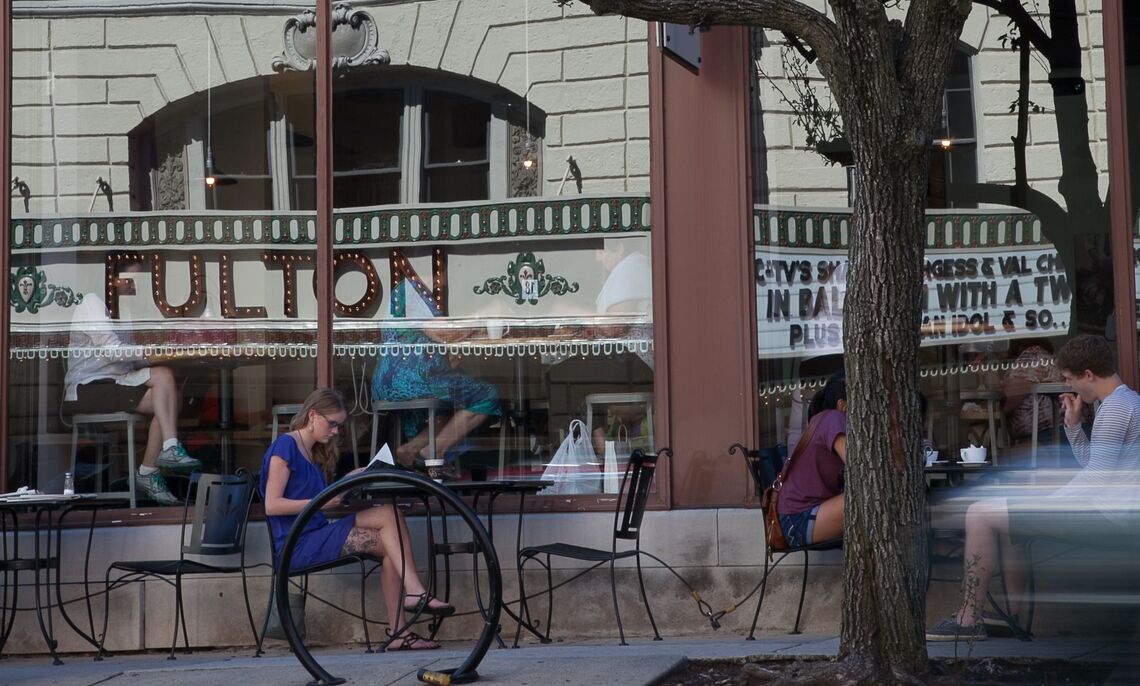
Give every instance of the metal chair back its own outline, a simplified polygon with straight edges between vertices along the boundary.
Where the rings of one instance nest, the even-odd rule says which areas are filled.
[[[191,477],[190,485],[184,506],[182,555],[223,556],[241,554],[244,550],[246,525],[254,491],[254,482],[248,474],[226,475],[194,473]],[[193,502],[193,519],[188,517]],[[190,528],[187,536],[188,522]]]
[[[664,453],[672,457],[672,451],[666,447],[655,453],[646,453],[640,449],[636,449],[632,452],[624,474],[615,511],[615,524],[614,535],[615,539],[638,540],[647,501],[659,456]]]

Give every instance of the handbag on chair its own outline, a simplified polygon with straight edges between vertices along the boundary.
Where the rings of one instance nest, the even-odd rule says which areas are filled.
[[[766,527],[768,556],[770,560],[773,556],[773,552],[786,550],[790,547],[785,539],[779,519],[778,508],[778,495],[794,461],[806,448],[814,436],[820,415],[816,415],[809,423],[796,445],[792,453],[771,485],[764,490],[761,501]]]

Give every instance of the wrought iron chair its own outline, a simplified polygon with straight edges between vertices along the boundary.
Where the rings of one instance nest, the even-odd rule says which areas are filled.
[[[366,609],[366,582],[371,573],[380,567],[381,560],[370,555],[357,554],[342,556],[324,563],[292,568],[289,573],[289,577],[301,577],[300,590],[308,597],[308,575],[349,565],[359,565],[360,581],[360,617],[363,627],[367,653],[373,652],[370,639]],[[277,570],[278,562],[276,549],[272,549],[273,571],[271,579],[265,616],[260,633],[257,637],[255,657],[260,657],[263,653],[263,646],[270,619],[271,608],[275,601]],[[271,548],[273,548],[273,534],[268,517],[266,517],[266,525]],[[371,570],[366,569],[367,562],[377,563]],[[352,613],[342,607],[335,608],[351,615]],[[321,599],[321,602],[331,605],[328,601]],[[291,581],[291,586],[298,583]]]
[[[654,632],[654,640],[661,640],[648,600],[642,575],[641,558],[640,540],[642,520],[659,456],[663,453],[671,457],[673,452],[668,448],[663,448],[654,453],[647,454],[638,448],[633,451],[624,474],[615,510],[611,549],[590,548],[562,542],[523,548],[519,553],[518,564],[521,601],[520,615],[533,630],[523,578],[524,566],[528,560],[535,560],[545,568],[547,576],[548,611],[545,634],[534,631],[544,643],[549,642],[553,605],[552,557],[562,557],[595,563],[558,585],[564,585],[609,562],[611,589],[621,645],[627,645],[620,613],[616,584],[616,560],[634,557],[636,564],[641,597]],[[618,550],[618,540],[633,541],[633,547],[626,550]],[[514,638],[517,646],[522,626],[521,622]]]
[[[801,581],[801,589],[795,623],[791,634],[800,634],[799,629],[806,589],[806,581],[809,568],[810,552],[842,549],[842,538],[833,539],[773,552],[779,555],[771,565],[767,546],[767,522],[762,509],[758,510],[764,526],[764,571],[761,580],[749,595],[759,589],[760,594],[747,640],[755,640],[756,625],[764,600],[767,580],[772,572],[790,554],[803,553],[803,573]],[[734,454],[739,451],[744,457],[758,497],[771,485],[783,467],[784,459],[776,449],[749,449],[739,443],[731,445],[728,452]]]
[[[105,583],[108,600],[100,643],[105,639],[108,623],[110,591],[131,582],[158,579],[174,586],[176,593],[174,629],[169,659],[175,659],[178,629],[181,624],[185,648],[190,651],[183,604],[182,580],[185,575],[241,573],[247,615],[255,640],[257,635],[249,600],[244,553],[247,518],[254,491],[254,482],[248,474],[224,475],[195,473],[191,475],[183,512],[179,559],[158,560],[117,561],[111,564],[106,572]],[[112,582],[111,576],[116,570],[123,573]],[[239,558],[238,564],[233,563],[234,556]]]

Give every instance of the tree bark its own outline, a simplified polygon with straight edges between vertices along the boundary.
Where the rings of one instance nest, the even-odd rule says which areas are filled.
[[[802,3],[789,0],[581,0],[599,14],[619,14],[649,20],[694,24],[745,24],[797,34],[818,54],[820,69],[837,100],[853,149],[860,190],[854,209],[844,321],[844,341],[849,400],[844,560],[844,587],[840,655],[863,683],[886,683],[928,671],[924,633],[927,544],[925,525],[925,486],[921,460],[918,385],[924,217],[930,149],[946,77],[960,32],[970,9],[970,0],[911,0],[904,24],[889,21],[881,0],[829,0],[835,21]]]

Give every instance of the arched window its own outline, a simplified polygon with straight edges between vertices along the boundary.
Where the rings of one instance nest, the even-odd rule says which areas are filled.
[[[472,80],[419,69],[360,70],[336,81],[334,95],[334,206],[338,208],[399,204],[484,200],[542,194],[539,165],[520,172],[525,140],[531,139],[540,165],[544,113],[532,108],[528,138],[524,100],[501,88]],[[316,184],[315,102],[310,79],[294,73],[229,84],[171,105],[152,116],[132,133],[132,209],[313,210]],[[208,188],[203,182],[208,159],[219,182]]]

